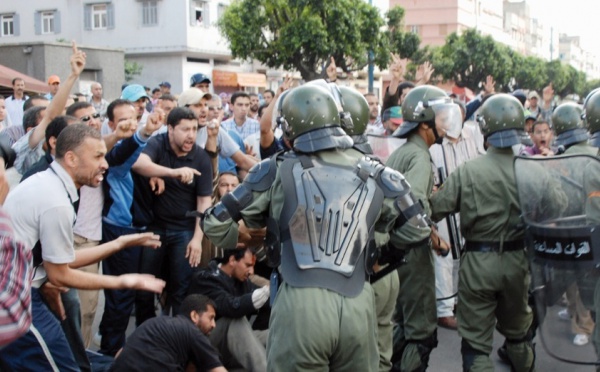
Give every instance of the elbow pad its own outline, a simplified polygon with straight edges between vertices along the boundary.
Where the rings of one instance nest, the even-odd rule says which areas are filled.
[[[224,196],[219,203],[217,203],[211,213],[221,222],[223,222],[230,218],[237,222],[241,219],[241,211],[250,204],[253,199],[252,192],[245,184],[241,184],[232,191]]]
[[[416,199],[412,193],[410,186],[402,174],[390,168],[386,167],[383,171],[380,172],[377,178],[378,183],[387,198],[395,198],[394,205],[399,213],[395,226],[400,227],[409,221],[414,227],[424,228],[428,226],[423,206],[421,201]]]

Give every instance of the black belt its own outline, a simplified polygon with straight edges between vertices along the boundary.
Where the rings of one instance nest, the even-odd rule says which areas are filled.
[[[502,252],[524,250],[524,243],[521,239],[516,241],[505,241],[502,246],[502,249],[500,249],[500,242],[481,242],[467,241],[464,247],[466,252],[497,252],[504,251]]]

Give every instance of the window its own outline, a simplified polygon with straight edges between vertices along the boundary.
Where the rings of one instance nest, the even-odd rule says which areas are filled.
[[[417,34],[418,35],[420,31],[420,26],[418,25],[411,25],[410,28],[410,32],[414,34]]]
[[[54,33],[54,12],[42,12],[41,15],[41,22],[42,26],[41,33],[44,34],[50,34]]]
[[[205,1],[197,0],[190,0],[190,12],[191,16],[190,23],[193,26],[202,26],[207,27],[210,25],[209,14],[209,2]]]
[[[107,4],[99,4],[97,5],[92,5],[92,29],[96,30],[99,29],[107,29]]]
[[[217,18],[220,19],[221,19],[225,12],[227,8],[227,5],[222,3],[219,3],[217,9]]]
[[[49,34],[59,34],[61,31],[61,27],[60,12],[57,10],[40,10],[35,13],[34,18],[34,26],[36,35]]]
[[[110,1],[105,3],[86,4],[84,8],[84,30],[99,30],[114,29],[114,6]]]
[[[143,1],[141,5],[142,5],[142,26],[154,26],[158,25],[158,12],[157,1]]]
[[[12,15],[0,15],[1,25],[0,36],[4,37],[7,36],[15,36],[14,17],[14,15],[10,14]]]

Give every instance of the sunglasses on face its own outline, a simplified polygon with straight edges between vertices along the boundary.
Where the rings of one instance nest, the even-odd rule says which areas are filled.
[[[92,118],[95,119],[99,118],[101,114],[95,113],[94,114],[85,116],[80,119],[83,122],[87,122],[91,120]]]

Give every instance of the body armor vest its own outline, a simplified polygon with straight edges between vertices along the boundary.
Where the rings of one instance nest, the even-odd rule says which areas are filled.
[[[281,273],[285,281],[296,287],[317,287],[329,289],[349,297],[354,297],[362,291],[366,277],[376,258],[376,251],[374,243],[374,226],[383,202],[383,192],[373,177],[377,172],[365,171],[366,167],[374,167],[374,162],[365,157],[359,161],[355,167],[344,167],[328,163],[320,159],[293,154],[285,154],[285,159],[279,168],[285,197],[284,205],[279,221],[281,245]],[[376,168],[384,166],[377,162]]]

